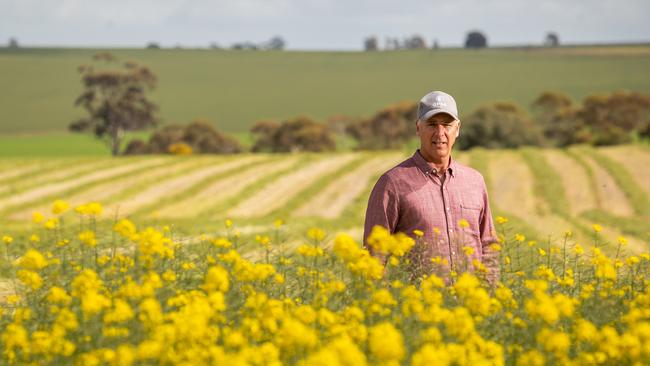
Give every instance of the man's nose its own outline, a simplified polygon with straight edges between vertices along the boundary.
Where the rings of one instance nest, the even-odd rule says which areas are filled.
[[[435,124],[434,126],[433,124],[434,130],[436,134],[441,136],[445,134],[446,130],[444,125],[440,124]]]

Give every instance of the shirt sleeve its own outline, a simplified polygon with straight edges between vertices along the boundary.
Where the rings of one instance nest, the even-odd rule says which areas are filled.
[[[376,183],[370,195],[366,212],[364,228],[363,245],[373,255],[383,260],[384,258],[374,253],[367,243],[367,239],[375,226],[382,226],[389,230],[390,233],[395,233],[398,221],[399,211],[399,206],[398,197],[393,183],[387,175],[383,175]]]
[[[483,189],[482,196],[484,209],[480,219],[480,235],[482,254],[482,261],[488,270],[488,281],[494,285],[498,281],[500,273],[499,258],[499,252],[493,249],[492,244],[497,243],[496,233],[489,203],[489,200],[486,186],[483,180]]]

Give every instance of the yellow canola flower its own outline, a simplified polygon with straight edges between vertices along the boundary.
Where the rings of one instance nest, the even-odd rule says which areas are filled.
[[[54,286],[50,288],[47,298],[48,302],[54,304],[58,304],[67,305],[72,301],[71,296],[67,293],[65,289],[57,286]]]
[[[59,222],[58,218],[50,218],[45,222],[44,227],[49,230],[53,230],[57,228],[59,226]]]
[[[516,366],[546,366],[546,361],[544,355],[539,351],[534,349],[524,352],[517,360]]]
[[[72,296],[80,298],[84,294],[88,292],[96,292],[102,289],[103,284],[96,272],[90,269],[83,269],[72,281]]]
[[[15,261],[15,265],[16,265],[24,269],[33,270],[40,270],[48,266],[48,262],[46,258],[37,250],[33,249],[29,249],[23,256],[19,258]]]
[[[580,255],[584,254],[584,250],[582,246],[579,244],[575,244],[574,249],[574,253],[575,251],[576,255]]]
[[[471,255],[474,254],[475,251],[473,247],[469,246],[464,246],[463,245],[462,250],[467,257],[473,256]]]
[[[547,281],[537,280],[526,280],[526,287],[533,292],[533,298],[525,300],[525,310],[532,320],[541,320],[550,325],[556,324],[562,317],[570,317],[573,315],[576,301],[563,294],[559,293],[552,296],[545,292],[548,286]]]
[[[469,309],[473,315],[488,316],[491,312],[491,308],[492,300],[486,290],[480,286],[480,282],[478,278],[472,274],[465,272],[459,278],[455,284],[454,289],[467,309]]]
[[[112,307],[106,311],[103,318],[104,324],[119,323],[125,322],[134,318],[135,314],[132,308],[128,302],[122,299],[116,298],[118,299],[114,299]]]
[[[594,344],[599,339],[599,335],[597,327],[589,321],[584,319],[578,319],[575,324],[574,329],[575,336],[578,341],[586,342]]]
[[[322,229],[315,227],[313,227],[307,230],[307,237],[312,240],[319,242],[324,240],[326,235],[326,232]]]
[[[262,246],[266,249],[270,249],[271,244],[271,240],[269,236],[263,235],[256,235],[255,238],[256,242]]]
[[[75,212],[82,215],[89,215],[98,216],[102,213],[103,209],[102,205],[98,202],[91,202],[86,204],[85,204],[75,207]]]
[[[20,270],[16,272],[19,279],[22,283],[33,291],[35,291],[41,288],[43,284],[43,280],[41,276],[36,272],[29,270]]]
[[[371,301],[376,304],[384,306],[393,306],[397,304],[397,302],[392,295],[387,289],[380,289],[375,291],[372,295],[372,297]]]
[[[98,292],[94,291],[89,291],[84,293],[81,297],[81,309],[83,313],[87,318],[94,315],[99,313],[104,309],[110,307],[110,302],[109,298]]]
[[[566,357],[568,351],[571,344],[569,335],[561,331],[552,330],[548,328],[544,328],[537,334],[537,342],[548,352],[552,354],[556,357],[562,359]]]
[[[355,262],[360,259],[363,255],[363,251],[357,243],[349,235],[345,234],[338,234],[334,241],[333,249],[332,249],[336,256],[337,256],[345,262]]]
[[[94,231],[90,230],[85,230],[87,231],[80,232],[78,235],[78,239],[85,245],[91,248],[93,248],[97,246],[97,241],[96,236]]]
[[[592,263],[595,268],[595,276],[602,279],[615,281],[617,276],[617,272],[615,267],[611,259],[604,255],[598,248],[594,248],[594,258],[592,259]]]
[[[32,213],[32,222],[36,224],[42,223],[45,219],[44,215],[41,213],[37,211]]]
[[[130,239],[135,235],[137,231],[134,223],[127,219],[121,219],[114,225],[113,229],[116,233],[120,234],[123,238]]]
[[[138,319],[140,320],[147,329],[154,329],[155,327],[163,322],[163,316],[162,309],[159,302],[154,298],[147,298],[140,302]]]
[[[14,238],[8,235],[4,235],[2,238],[2,241],[6,244],[10,244],[13,242]]]
[[[448,334],[461,340],[470,340],[476,333],[474,321],[468,309],[464,307],[458,307],[450,311],[448,310],[442,310],[442,320]]]
[[[232,246],[232,242],[226,238],[215,238],[217,239],[212,239],[211,242],[215,247],[220,248],[225,248],[225,249],[233,247]]]
[[[315,352],[311,354],[304,360],[298,363],[299,366],[363,366],[367,365],[367,360],[365,355],[354,342],[354,341],[345,335],[337,338],[331,341]]]
[[[385,228],[381,226],[375,226],[372,230],[367,240],[368,244],[372,249],[374,253],[385,255],[391,254],[397,257],[402,257],[415,245],[415,241],[410,237],[403,233],[392,234]]]
[[[171,270],[166,270],[162,275],[162,279],[168,282],[172,282],[176,281],[176,277],[177,279],[175,272]]]
[[[313,349],[317,346],[319,339],[314,329],[291,317],[285,317],[282,321],[282,323],[275,336],[275,344],[284,352],[288,355],[292,355],[305,350],[309,350]]]
[[[592,229],[593,227],[594,232],[598,233],[602,231],[603,229],[601,225],[599,224],[592,224]]]
[[[20,351],[24,352],[29,349],[29,334],[25,328],[21,324],[11,323],[6,326],[6,327],[2,333],[0,339],[2,342],[4,350],[3,349],[4,353],[8,355],[10,359],[15,359],[16,355],[16,351]]]
[[[368,347],[373,358],[380,363],[396,363],[402,360],[405,355],[404,343],[402,334],[390,323],[386,322],[382,322],[374,326],[369,329]]]
[[[219,291],[222,292],[226,292],[229,290],[230,284],[228,273],[223,267],[219,266],[214,266],[209,268],[208,272],[205,277],[204,283],[201,288],[207,292]]]
[[[297,253],[303,256],[308,257],[314,257],[323,256],[324,252],[322,248],[318,246],[308,245],[304,244],[297,248]]]
[[[51,208],[52,213],[56,215],[59,215],[63,213],[69,209],[69,205],[70,204],[65,201],[59,199],[54,201]]]

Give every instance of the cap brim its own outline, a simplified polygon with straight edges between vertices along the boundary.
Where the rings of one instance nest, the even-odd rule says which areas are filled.
[[[442,113],[444,113],[450,116],[456,120],[460,119],[452,113],[446,110],[440,109],[432,109],[424,114],[418,121],[421,120],[427,120],[433,116]]]

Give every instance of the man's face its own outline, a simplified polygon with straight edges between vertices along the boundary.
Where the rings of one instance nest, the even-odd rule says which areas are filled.
[[[423,120],[418,121],[416,125],[418,135],[420,139],[420,152],[427,161],[436,162],[442,162],[449,157],[454,143],[459,132],[460,125],[460,121],[456,121],[453,117],[445,113],[438,113],[425,121]]]

